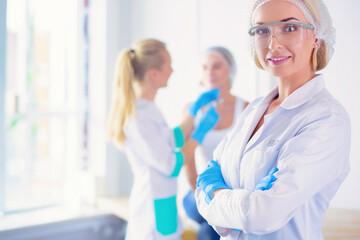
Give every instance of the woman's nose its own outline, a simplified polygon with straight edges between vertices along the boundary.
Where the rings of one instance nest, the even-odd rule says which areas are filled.
[[[272,35],[269,40],[269,44],[268,48],[272,50],[278,49],[283,47],[283,45],[281,41],[280,41],[276,35]]]

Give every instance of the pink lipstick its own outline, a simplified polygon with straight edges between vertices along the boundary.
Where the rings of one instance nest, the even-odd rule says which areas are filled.
[[[289,60],[291,58],[288,56],[276,56],[268,58],[268,60],[271,64],[275,65],[279,65],[283,64]]]

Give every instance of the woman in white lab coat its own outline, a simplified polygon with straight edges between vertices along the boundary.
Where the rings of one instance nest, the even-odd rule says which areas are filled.
[[[189,109],[189,112],[179,127],[170,130],[163,116],[155,104],[154,99],[158,89],[166,86],[169,78],[173,71],[171,65],[171,57],[163,42],[153,39],[145,39],[134,44],[133,48],[122,51],[119,56],[116,65],[116,71],[113,88],[113,96],[109,119],[109,134],[111,139],[125,150],[127,156],[134,174],[134,183],[129,201],[130,205],[130,214],[127,229],[126,238],[130,240],[180,239],[183,230],[177,211],[176,201],[177,185],[177,177],[184,162],[189,154],[192,155],[195,148],[209,130],[216,124],[218,117],[216,111],[213,107],[208,110],[201,119],[203,126],[193,129],[193,120],[199,109],[217,98],[219,94],[218,90],[209,91],[201,95]]]
[[[328,11],[322,0],[255,0],[252,13],[249,33],[253,45],[255,64],[279,79],[277,87],[266,96],[251,103],[240,117],[235,127],[219,145],[214,153],[214,159],[209,166],[198,178],[198,187],[195,194],[199,211],[202,215],[224,239],[322,239],[322,225],[329,203],[349,172],[350,130],[350,121],[347,113],[338,101],[334,99],[325,87],[323,75],[315,73],[326,66],[332,54],[335,34]],[[272,176],[276,179],[266,191],[256,191],[255,186],[275,166],[279,170]]]
[[[219,143],[229,131],[233,128],[238,117],[249,103],[239,97],[233,95],[230,91],[236,75],[236,63],[234,58],[230,51],[226,48],[221,46],[214,46],[207,49],[201,54],[200,61],[202,72],[201,84],[202,88],[207,90],[211,89],[220,88],[219,102],[216,107],[219,116],[219,120],[215,127],[207,133],[202,143],[196,147],[194,155],[189,157],[185,165],[186,172],[191,188],[183,199],[183,205],[186,212],[189,217],[200,224],[197,238],[201,240],[210,240],[219,239],[219,236],[198,212],[193,192],[196,187],[196,179],[198,174],[205,170],[210,160],[212,160],[212,154]],[[196,127],[205,109],[204,109],[196,116],[195,123]]]

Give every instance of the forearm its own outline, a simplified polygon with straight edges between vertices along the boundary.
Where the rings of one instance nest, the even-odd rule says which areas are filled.
[[[197,174],[195,169],[194,168],[192,169],[187,166],[187,164],[185,164],[186,172],[187,177],[191,187],[194,192],[196,188],[196,180],[198,175]]]
[[[219,191],[210,203],[211,204],[206,203],[205,199],[205,195],[203,191],[198,188],[196,192],[195,196],[197,200],[197,204],[200,214],[208,221],[210,225],[223,228],[230,229],[240,229],[244,230],[246,228],[249,206],[250,195],[251,193],[245,190],[241,191],[236,191],[227,189]]]
[[[187,177],[190,184],[193,190],[195,190],[196,186],[196,180],[197,176],[196,169],[195,165],[194,152],[198,144],[194,139],[190,138],[186,141],[186,142],[184,146],[181,150],[184,156],[185,161],[184,165],[186,172]]]
[[[190,137],[187,141],[187,142],[182,150],[185,159],[185,163],[184,166],[186,171],[186,175],[192,189],[193,190],[197,189],[196,188],[196,180],[198,175],[197,175],[195,162],[194,153],[196,146],[197,148],[198,143],[194,140],[191,138]]]
[[[180,125],[180,127],[182,130],[183,134],[185,138],[185,140],[189,139],[189,137],[192,131],[193,131],[194,125],[194,117],[185,112],[184,115],[183,119]]]

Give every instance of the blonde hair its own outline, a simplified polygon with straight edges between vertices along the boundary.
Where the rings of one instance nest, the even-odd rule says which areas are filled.
[[[325,68],[327,65],[330,59],[328,52],[327,47],[325,43],[322,39],[318,39],[318,46],[313,50],[311,60],[312,69],[314,72],[319,71]],[[320,19],[320,14],[317,5],[314,0],[303,0],[306,6],[309,10],[312,16],[317,23],[319,23]],[[260,62],[257,56],[255,49],[252,49],[254,61],[256,65],[258,68],[263,70],[263,67]],[[252,12],[250,22],[250,26],[252,23],[252,16],[257,6],[257,1],[254,1],[254,5],[252,7]]]
[[[124,127],[128,118],[135,114],[135,102],[136,98],[135,94],[134,85],[136,83],[142,84],[147,70],[154,68],[160,69],[165,60],[163,52],[166,51],[166,45],[161,41],[154,39],[146,39],[137,42],[134,44],[132,49],[123,50],[119,55],[116,62],[113,86],[113,90],[109,116],[108,121],[108,135],[111,140],[120,145],[125,141]]]
[[[313,50],[312,57],[312,67],[314,72],[319,71],[326,67],[330,59],[327,52],[327,48],[323,40],[322,39],[318,39],[318,46]],[[313,0],[303,0],[305,4],[308,8],[312,15],[315,21],[315,22],[319,23],[320,21],[320,15],[319,10],[317,6]]]

